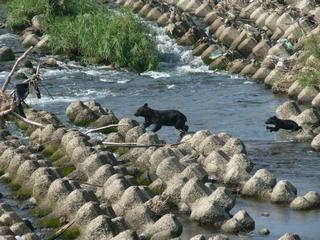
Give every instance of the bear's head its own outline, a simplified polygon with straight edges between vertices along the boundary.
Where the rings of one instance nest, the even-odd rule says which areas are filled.
[[[145,103],[142,107],[138,108],[134,114],[134,116],[141,117],[145,117],[147,112],[151,109],[149,108],[147,103]]]
[[[265,124],[275,124],[280,120],[275,116],[271,117],[270,118],[266,120]]]

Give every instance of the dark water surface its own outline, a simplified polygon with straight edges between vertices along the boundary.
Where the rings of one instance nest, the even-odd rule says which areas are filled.
[[[320,192],[320,154],[312,151],[308,144],[301,144],[290,142],[293,136],[282,133],[277,134],[266,131],[264,121],[273,114],[277,106],[287,99],[274,95],[268,90],[250,80],[218,72],[208,71],[199,58],[192,57],[191,51],[178,46],[164,34],[163,29],[155,28],[157,32],[157,41],[164,60],[157,72],[150,72],[140,75],[131,73],[108,70],[102,67],[82,67],[75,64],[61,64],[61,70],[44,70],[44,78],[43,87],[48,89],[53,98],[43,90],[44,98],[39,100],[32,98],[28,101],[33,107],[40,108],[56,113],[58,117],[67,123],[65,112],[66,107],[73,101],[95,99],[107,108],[112,108],[119,118],[127,116],[132,117],[135,110],[146,102],[154,109],[177,109],[183,112],[188,118],[188,124],[191,130],[209,129],[215,133],[226,131],[245,141],[250,158],[255,162],[255,170],[262,168],[268,169],[280,179],[290,180],[298,189],[299,195],[311,190]],[[305,240],[319,239],[320,229],[320,211],[302,212],[295,212],[290,209],[267,203],[238,199],[233,212],[239,209],[246,209],[256,222],[256,232],[240,239],[275,239],[287,232],[294,232],[298,234]],[[208,227],[203,227],[189,221],[186,217],[180,216],[185,228],[181,239],[186,239],[198,233],[214,234],[215,230]],[[163,127],[158,134],[168,142],[175,142],[179,134],[175,129]],[[268,227],[271,232],[270,236],[261,237],[256,233],[263,227]],[[266,218],[259,215],[265,211],[269,211],[271,215]],[[6,74],[0,72],[0,77]]]

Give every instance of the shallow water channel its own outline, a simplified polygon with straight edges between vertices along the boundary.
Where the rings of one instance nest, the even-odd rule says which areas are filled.
[[[43,108],[54,113],[68,125],[64,110],[71,101],[95,99],[105,107],[111,108],[119,118],[127,116],[132,117],[135,110],[146,102],[154,109],[180,109],[188,118],[188,125],[192,131],[204,129],[209,129],[215,133],[226,131],[245,141],[249,156],[255,165],[254,171],[260,168],[267,168],[280,179],[290,180],[297,188],[300,195],[312,190],[320,192],[320,153],[312,152],[308,144],[300,144],[291,142],[292,136],[285,133],[271,133],[266,130],[264,122],[267,118],[273,115],[277,106],[286,100],[286,98],[274,95],[262,86],[250,80],[225,73],[209,71],[199,58],[193,57],[190,50],[176,45],[174,41],[166,36],[163,29],[153,27],[157,34],[157,41],[163,60],[157,72],[148,72],[140,75],[133,73],[121,71],[109,70],[103,67],[83,67],[73,63],[60,63],[62,68],[53,70],[44,70],[43,92],[44,96],[40,101],[34,98],[29,99],[29,103],[36,108]],[[246,210],[256,221],[256,231],[246,236],[234,237],[236,239],[276,239],[287,232],[293,232],[299,234],[304,240],[319,239],[320,229],[320,211],[300,212],[295,212],[287,208],[268,203],[251,201],[238,198],[236,206],[232,212],[242,209]],[[187,239],[195,234],[204,233],[209,235],[215,231],[209,227],[199,226],[195,223],[188,221],[187,217],[179,216],[184,225],[183,239]],[[175,142],[179,134],[175,129],[163,127],[158,134],[168,142]],[[264,227],[270,229],[271,234],[267,236],[259,236],[258,231]],[[260,215],[265,211],[270,212],[270,217],[264,217]],[[45,91],[44,87],[48,89],[50,94]]]

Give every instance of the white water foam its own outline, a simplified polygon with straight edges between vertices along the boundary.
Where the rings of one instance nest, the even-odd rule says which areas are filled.
[[[117,83],[122,84],[124,84],[130,82],[130,80],[118,80]]]
[[[150,77],[155,79],[162,78],[167,78],[171,77],[171,74],[166,72],[150,71],[146,72],[145,72],[140,75],[145,76],[150,76]]]
[[[243,85],[244,84],[254,84],[254,82],[250,81],[244,81]]]

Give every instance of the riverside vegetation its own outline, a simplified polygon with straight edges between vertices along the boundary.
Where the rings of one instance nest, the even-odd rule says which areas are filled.
[[[122,10],[119,12],[108,11],[108,9],[100,4],[89,0],[73,0],[69,1],[47,0],[14,0],[6,2],[6,6],[8,15],[6,25],[10,28],[16,31],[20,31],[31,25],[31,19],[36,15],[42,16],[44,24],[43,33],[49,35],[49,48],[53,53],[66,55],[72,59],[76,59],[88,64],[113,64],[119,67],[124,67],[137,72],[155,69],[159,61],[159,54],[152,34],[149,28],[130,12],[126,10]]]

